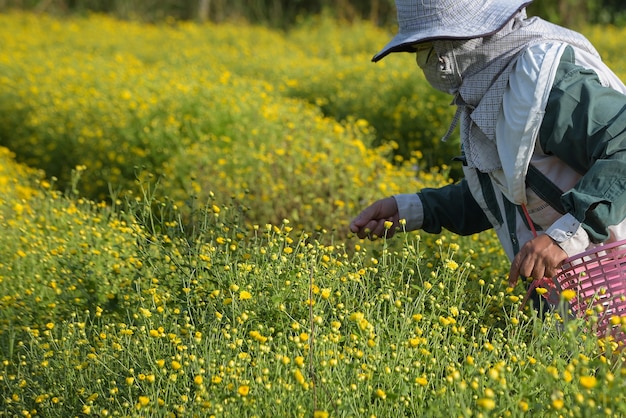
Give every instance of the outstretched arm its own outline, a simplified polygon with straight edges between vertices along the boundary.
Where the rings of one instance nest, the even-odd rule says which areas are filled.
[[[462,235],[469,235],[486,230],[492,227],[486,216],[471,194],[465,180],[458,183],[444,186],[440,188],[427,188],[416,194],[404,194],[379,200],[362,211],[350,224],[350,229],[361,238],[373,238],[385,235],[389,238],[399,229],[399,220],[406,220],[406,231],[421,229],[431,233],[439,233],[444,229]],[[387,228],[385,222],[391,222]]]

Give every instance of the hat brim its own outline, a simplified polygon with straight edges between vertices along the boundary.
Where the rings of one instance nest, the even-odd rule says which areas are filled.
[[[517,13],[532,3],[532,0],[520,5],[519,0],[510,1],[502,1],[491,4],[497,4],[493,8],[483,11],[483,22],[478,25],[467,18],[463,20],[455,28],[433,28],[427,31],[412,32],[406,33],[399,33],[379,52],[372,59],[373,62],[377,62],[391,53],[398,52],[415,52],[411,45],[436,40],[464,40],[488,36],[497,32],[503,28]]]

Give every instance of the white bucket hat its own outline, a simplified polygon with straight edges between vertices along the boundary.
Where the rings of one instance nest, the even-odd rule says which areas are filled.
[[[484,1],[476,0],[396,0],[397,17],[399,28],[398,34],[377,54],[371,60],[375,62],[394,52],[405,52],[413,50],[410,45],[437,39],[471,39],[490,35],[498,31],[516,14],[533,0],[488,0]]]

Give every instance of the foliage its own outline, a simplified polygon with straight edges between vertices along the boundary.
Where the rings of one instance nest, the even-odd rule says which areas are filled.
[[[577,29],[589,24],[613,24],[624,25],[626,22],[626,9],[622,1],[610,0],[559,0],[557,1],[534,1],[528,8],[529,13],[536,16],[540,16],[552,22]]]
[[[160,193],[185,208],[192,198],[203,204],[211,190],[222,204],[233,198],[249,208],[246,219],[252,223],[278,223],[288,217],[298,227],[346,230],[347,223],[359,206],[377,197],[444,182],[443,175],[423,163],[420,155],[407,152],[407,145],[399,140],[403,130],[414,126],[415,134],[408,136],[422,140],[408,145],[423,150],[427,161],[440,163],[429,150],[433,128],[443,129],[443,122],[435,120],[432,128],[418,129],[419,118],[402,126],[413,115],[428,115],[426,108],[434,105],[423,101],[414,108],[401,105],[411,99],[395,87],[398,77],[409,87],[411,73],[416,84],[425,85],[412,68],[393,69],[371,66],[361,53],[359,62],[348,49],[346,58],[326,48],[311,56],[299,46],[305,33],[294,33],[294,41],[288,41],[275,32],[257,27],[198,25],[146,26],[96,16],[68,21],[19,14],[0,16],[5,29],[1,35],[4,47],[0,56],[0,142],[15,151],[22,162],[44,169],[48,176],[55,176],[62,190],[68,185],[72,166],[85,166],[81,194],[95,200],[137,192],[136,179],[151,175],[158,181]],[[382,148],[373,149],[374,132],[365,115],[400,142],[377,141]],[[366,27],[357,27],[349,39],[356,50],[367,49],[360,35],[367,32]],[[340,75],[350,87],[349,97],[337,90],[341,86],[330,82],[340,67]],[[327,113],[344,121],[323,116],[316,104],[328,97]],[[383,80],[386,87],[377,99],[371,99],[372,89]],[[389,160],[395,147],[404,150],[404,159]],[[311,104],[293,98],[305,95]],[[361,104],[367,101],[371,105],[367,111]],[[422,163],[417,177],[414,169]]]
[[[624,355],[617,343],[588,333],[586,319],[569,319],[559,309],[542,320],[529,308],[520,309],[524,286],[506,287],[508,264],[493,232],[468,237],[407,233],[367,244],[345,233],[346,221],[364,204],[377,197],[447,183],[446,167],[415,171],[415,165],[426,163],[419,153],[390,160],[390,154],[418,145],[431,162],[453,153],[454,143],[434,146],[450,115],[439,110],[442,98],[425,96],[425,82],[402,54],[381,65],[369,64],[370,49],[388,35],[365,23],[347,27],[329,20],[305,21],[285,39],[280,33],[256,26],[179,24],[142,25],[98,16],[63,19],[17,13],[0,17],[0,140],[11,149],[0,147],[0,398],[0,416],[473,416],[625,416]],[[625,74],[620,53],[621,29],[587,30],[612,67]],[[401,129],[415,119],[414,136],[403,142]]]
[[[377,64],[370,63],[371,56],[390,35],[366,23],[345,26],[326,18],[304,21],[287,36],[261,27],[249,27],[243,32],[240,25],[200,25],[176,23],[149,26],[97,16],[66,21],[43,16],[12,14],[0,16],[4,29],[0,35],[3,47],[0,57],[0,143],[10,147],[22,161],[56,177],[61,188],[67,187],[72,166],[86,166],[81,194],[98,201],[129,192],[138,193],[135,180],[151,174],[159,183],[160,192],[182,207],[190,206],[190,197],[203,204],[210,189],[223,204],[233,198],[249,208],[246,214],[250,223],[278,223],[287,217],[298,227],[346,230],[347,221],[361,205],[377,197],[444,182],[441,172],[451,171],[454,178],[460,170],[459,166],[445,167],[458,152],[458,134],[445,143],[440,141],[452,118],[453,109],[447,105],[449,98],[430,89],[408,54],[396,54]],[[621,29],[591,27],[586,31],[618,74],[624,74],[620,57]]]
[[[520,311],[521,289],[504,288],[505,264],[491,235],[464,240],[445,234],[439,238],[405,233],[403,240],[384,240],[370,249],[357,241],[325,245],[316,234],[298,233],[288,223],[245,227],[236,206],[222,206],[211,202],[197,211],[196,230],[186,232],[178,214],[170,205],[155,205],[149,190],[116,210],[81,198],[67,198],[55,191],[38,174],[15,163],[10,153],[1,149],[0,179],[19,177],[0,201],[0,220],[4,232],[0,237],[0,372],[1,414],[9,416],[167,416],[401,416],[486,415],[587,416],[589,409],[605,415],[624,415],[624,370],[621,356],[603,341],[587,335],[578,320],[564,322],[556,313],[541,322],[531,310]],[[75,184],[83,171],[74,170]]]

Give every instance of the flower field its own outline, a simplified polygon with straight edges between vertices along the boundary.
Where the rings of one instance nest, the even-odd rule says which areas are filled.
[[[390,34],[364,24],[346,26],[330,20],[305,21],[287,34],[245,25],[199,25],[177,22],[147,25],[94,16],[65,19],[18,13],[0,15],[0,391],[0,416],[240,417],[551,416],[626,416],[626,367],[615,343],[591,335],[582,320],[564,320],[556,311],[541,321],[531,309],[520,310],[524,287],[507,288],[508,265],[492,233],[467,237],[410,233],[366,243],[347,233],[347,222],[367,203],[382,196],[445,184],[457,144],[438,141],[451,115],[445,98],[431,92],[406,55],[375,65],[368,61]],[[618,72],[626,74],[626,62],[620,58],[622,30],[590,28],[588,33]]]

